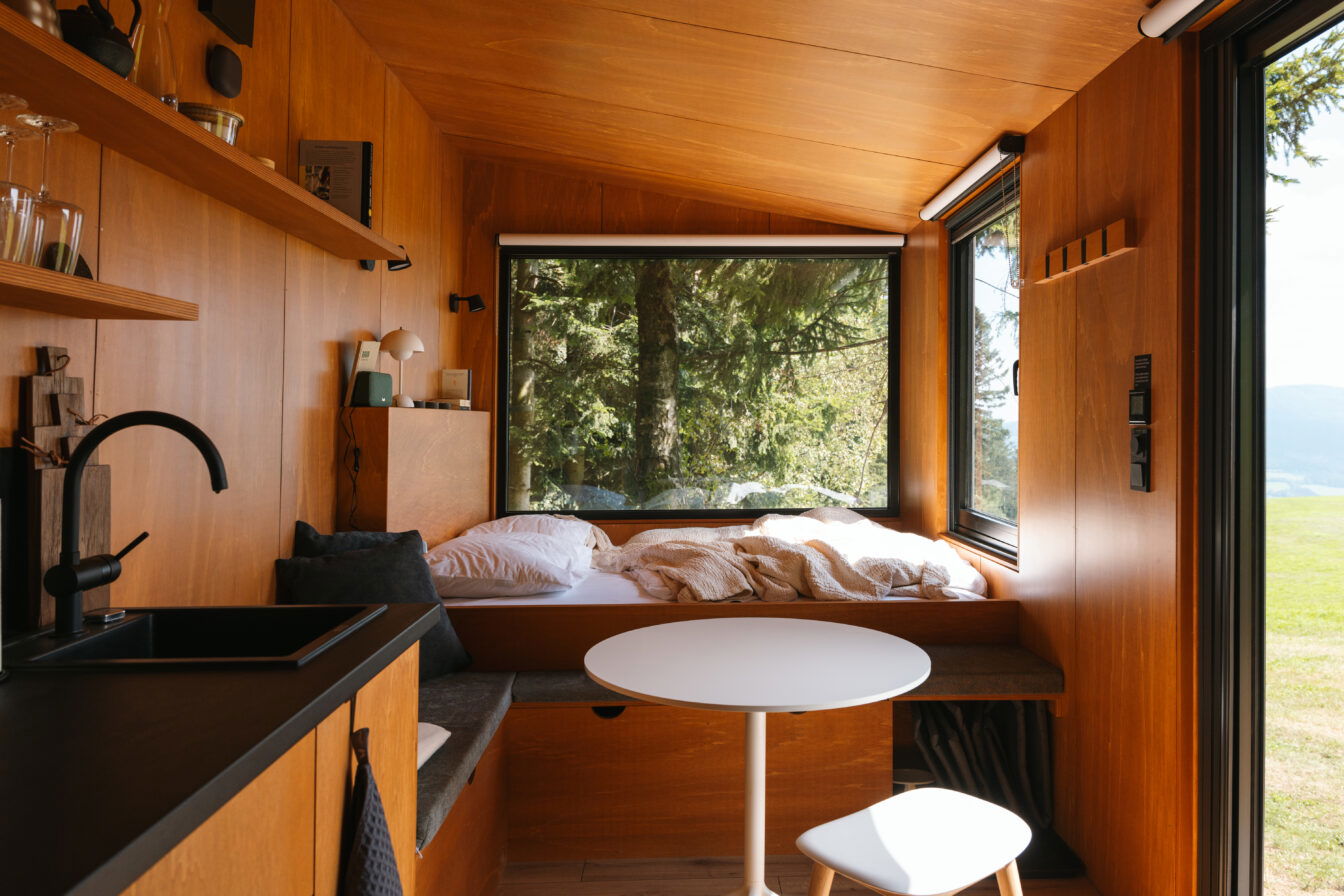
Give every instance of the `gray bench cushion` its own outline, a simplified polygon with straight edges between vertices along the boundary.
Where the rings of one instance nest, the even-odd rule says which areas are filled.
[[[434,837],[500,725],[510,705],[515,676],[512,672],[494,673],[465,672],[439,677],[422,683],[419,692],[419,721],[440,725],[450,732],[449,740],[419,769],[417,787],[417,849],[422,848]]]
[[[560,671],[531,671],[518,673],[513,686],[513,701],[519,703],[581,703],[588,704],[641,702],[611,690],[595,682],[583,670],[564,670]]]

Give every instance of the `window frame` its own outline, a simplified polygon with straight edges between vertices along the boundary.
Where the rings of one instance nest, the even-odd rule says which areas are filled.
[[[968,497],[974,493],[970,467],[972,427],[967,424],[973,411],[973,353],[971,349],[974,295],[971,238],[979,229],[1017,206],[1020,214],[1020,165],[1012,165],[948,218],[946,226],[949,243],[949,303],[948,502],[948,533],[978,549],[1012,562],[1017,560],[1019,527],[970,508]]]
[[[510,387],[511,263],[516,259],[586,258],[590,259],[781,258],[867,258],[888,260],[888,408],[887,431],[888,447],[887,506],[879,508],[852,508],[858,513],[873,518],[899,517],[900,325],[900,248],[817,246],[760,246],[745,242],[740,245],[643,247],[631,246],[498,245],[498,283],[497,372],[495,428],[494,505],[496,517],[555,513],[550,510],[518,510],[506,508]],[[754,519],[767,514],[797,514],[811,508],[707,509],[694,510],[563,511],[582,519],[597,521],[652,521],[735,520]],[[613,243],[621,237],[612,234]]]
[[[1203,896],[1259,896],[1262,890],[1264,848],[1265,528],[1264,324],[1265,320],[1264,215],[1265,211],[1264,68],[1312,33],[1344,23],[1344,7],[1339,0],[1243,0],[1199,34],[1200,74],[1199,404],[1198,509],[1198,811],[1197,892]]]

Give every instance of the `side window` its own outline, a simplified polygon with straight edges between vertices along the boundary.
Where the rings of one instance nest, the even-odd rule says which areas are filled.
[[[1018,498],[1018,382],[1020,261],[1016,170],[1011,170],[948,223],[952,246],[951,306],[952,340],[950,355],[951,372],[951,530],[962,537],[998,553],[1014,556],[1017,550]]]

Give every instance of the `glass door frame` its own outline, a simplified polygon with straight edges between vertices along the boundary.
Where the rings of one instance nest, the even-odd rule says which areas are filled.
[[[1198,636],[1199,731],[1198,866],[1200,896],[1261,896],[1263,868],[1265,536],[1264,517],[1265,200],[1264,69],[1275,58],[1344,16],[1342,0],[1243,0],[1200,34],[1201,167],[1199,457],[1200,482]]]

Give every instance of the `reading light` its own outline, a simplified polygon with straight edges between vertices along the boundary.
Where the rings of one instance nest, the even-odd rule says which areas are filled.
[[[398,394],[394,395],[393,403],[395,407],[410,408],[414,406],[413,400],[401,391],[404,385],[404,361],[425,350],[423,343],[419,337],[402,327],[384,336],[380,344],[380,350],[388,354],[399,363],[398,374]]]
[[[1161,0],[1139,19],[1138,28],[1141,34],[1147,37],[1161,38],[1169,42],[1177,37],[1218,5],[1221,0]]]
[[[392,259],[387,261],[387,267],[388,271],[399,271],[411,268],[412,263],[407,253],[404,245],[399,246],[403,252],[403,259]]]
[[[450,312],[459,312],[459,304],[465,302],[469,312],[478,312],[486,309],[486,304],[479,293],[471,296],[460,296],[455,293],[450,293],[448,302]]]
[[[919,217],[926,221],[934,221],[1003,168],[1025,150],[1025,135],[1008,134],[1000,138],[995,145],[937,194],[919,211]]]

